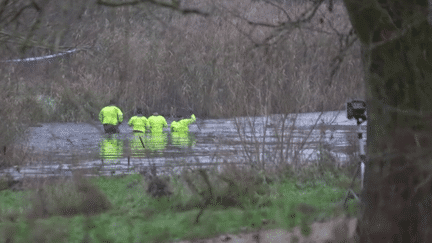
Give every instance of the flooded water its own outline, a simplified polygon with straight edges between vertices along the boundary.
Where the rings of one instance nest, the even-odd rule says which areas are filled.
[[[125,121],[120,127],[120,134],[108,136],[103,133],[102,125],[85,123],[45,123],[38,127],[31,127],[23,144],[35,152],[30,164],[16,168],[3,169],[0,174],[9,173],[17,179],[27,176],[71,175],[72,170],[87,169],[90,173],[107,174],[114,174],[135,172],[152,163],[162,168],[179,167],[183,165],[213,164],[222,162],[235,163],[249,162],[263,164],[272,163],[276,161],[290,163],[295,160],[304,162],[321,160],[326,156],[341,163],[350,158],[346,153],[347,149],[357,138],[357,128],[355,120],[347,120],[345,111],[334,112],[293,114],[289,115],[273,115],[266,117],[243,117],[228,119],[198,119],[196,123],[190,125],[190,132],[186,134],[170,133],[169,129],[159,134],[134,134]],[[365,137],[366,127],[364,122],[360,128]],[[168,125],[173,120],[167,119]]]

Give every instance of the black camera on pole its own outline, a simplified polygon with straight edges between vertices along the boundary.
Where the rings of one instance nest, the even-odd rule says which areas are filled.
[[[361,123],[362,123],[367,120],[366,111],[366,102],[362,100],[354,100],[347,102],[347,118],[350,119],[356,118],[357,122],[357,129],[359,144],[359,152],[360,162],[359,166],[361,175],[361,188],[363,189],[364,180],[365,166],[366,157],[364,147],[362,132],[361,127]],[[358,168],[355,175],[356,177],[358,173]]]
[[[366,102],[362,100],[354,100],[347,102],[347,118],[349,119],[353,119],[354,117],[357,121],[358,126],[359,125],[365,121],[367,120],[366,113]]]

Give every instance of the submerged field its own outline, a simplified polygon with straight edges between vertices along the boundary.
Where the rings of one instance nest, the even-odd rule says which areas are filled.
[[[350,199],[344,208],[343,201],[350,183],[348,176],[339,172],[323,172],[323,168],[315,167],[304,169],[296,176],[294,172],[288,168],[274,172],[258,172],[246,167],[228,166],[221,172],[209,170],[184,171],[179,175],[160,177],[149,171],[138,174],[125,176],[84,178],[77,175],[68,179],[24,181],[19,187],[21,191],[4,190],[0,192],[0,242],[167,242],[207,238],[223,234],[230,234],[250,232],[267,229],[291,229],[296,226],[300,226],[303,236],[308,236],[311,232],[310,224],[314,221],[323,221],[342,215],[356,215],[356,207]]]

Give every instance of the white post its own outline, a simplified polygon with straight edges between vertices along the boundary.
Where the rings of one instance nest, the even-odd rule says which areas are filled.
[[[365,154],[363,141],[362,137],[363,139],[361,128],[361,124],[362,123],[358,122],[358,127],[357,131],[358,135],[359,143],[360,156],[359,156],[361,160],[361,165],[360,163],[361,169],[361,189],[363,189],[364,182],[365,164]]]
[[[363,189],[364,178],[365,166],[364,162],[362,160],[361,165],[361,189]]]

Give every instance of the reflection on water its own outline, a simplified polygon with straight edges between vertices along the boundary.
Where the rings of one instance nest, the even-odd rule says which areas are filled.
[[[107,135],[103,136],[101,141],[100,144],[100,155],[105,161],[105,163],[109,164],[113,164],[118,161],[118,159],[122,157],[123,155],[123,140],[116,134],[110,134],[112,135]]]
[[[193,134],[192,134],[188,132],[171,132],[171,139],[172,145],[177,146],[181,148],[191,147],[195,145],[196,144],[196,140]]]
[[[146,134],[146,138],[145,142],[146,148],[153,152],[157,152],[158,154],[162,154],[163,150],[165,150],[167,143],[167,134],[163,132],[157,132],[153,131],[153,132]]]
[[[106,135],[103,136],[99,144],[100,150],[100,155],[101,159],[104,159],[105,163],[113,163],[117,161],[121,158],[130,156],[132,158],[142,158],[153,155],[162,155],[166,150],[168,144],[181,149],[192,148],[196,143],[196,138],[191,132],[174,132],[170,133],[171,143],[169,143],[169,135],[165,132],[157,132],[143,133],[135,132],[129,136],[122,136],[118,134]]]
[[[145,144],[146,138],[145,133],[141,133],[135,132],[131,138],[130,137],[129,144],[130,152],[130,156],[134,158],[136,157],[140,157],[144,156],[145,152]]]

